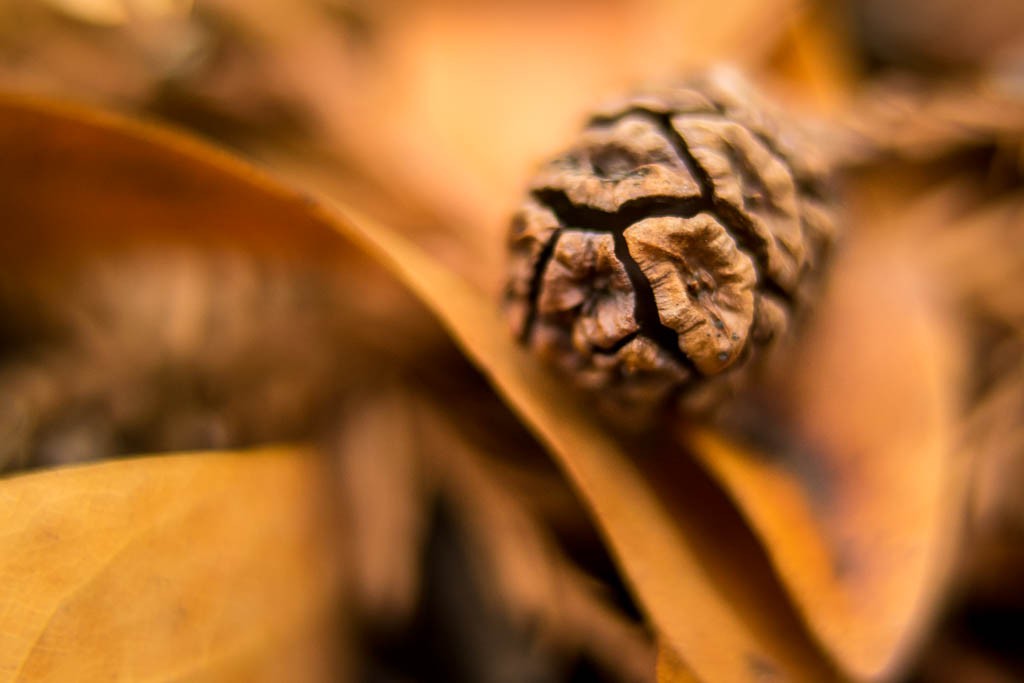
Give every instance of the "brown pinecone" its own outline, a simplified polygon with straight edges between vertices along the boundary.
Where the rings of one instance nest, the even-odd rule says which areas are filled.
[[[732,71],[715,71],[677,87],[635,95],[604,108],[591,118],[574,147],[544,166],[531,183],[529,196],[513,219],[509,236],[510,264],[504,306],[514,331],[532,350],[570,375],[580,387],[598,392],[604,404],[635,421],[670,401],[691,414],[712,411],[762,363],[767,351],[792,330],[835,234],[834,208],[824,155],[816,153],[803,132],[771,109]]]

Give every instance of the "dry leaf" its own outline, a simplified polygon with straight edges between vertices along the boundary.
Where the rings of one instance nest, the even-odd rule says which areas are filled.
[[[980,7],[966,0],[845,0],[841,4],[846,7],[866,46],[876,58],[891,62],[921,68],[944,66],[954,69],[975,66],[1020,55],[1024,29],[1024,7],[1014,0],[990,0]]]
[[[330,651],[308,651],[303,644],[330,637],[341,588],[339,568],[325,511],[323,463],[305,451],[281,449],[247,453],[168,456],[57,470],[0,480],[0,586],[0,678],[11,681],[204,680],[292,680],[293,675],[308,674],[307,680],[334,680]],[[289,666],[266,668],[267,663],[278,657]]]
[[[691,672],[687,669],[682,661],[670,647],[662,646],[659,649],[657,664],[657,679],[658,683],[698,683]]]
[[[93,110],[36,99],[7,96],[0,98],[0,144],[4,150],[3,162],[5,223],[10,227],[0,237],[10,278],[22,277],[43,265],[54,272],[100,253],[105,258],[139,244],[179,245],[198,244],[211,249],[244,246],[249,253],[273,255],[310,264],[336,263],[345,252],[344,245],[296,205],[281,204],[268,190],[268,184],[246,164],[194,140],[162,129],[134,123]],[[236,178],[227,178],[189,160],[200,153],[231,169]],[[120,193],[116,202],[106,201],[115,191]]]
[[[927,274],[917,270],[906,245],[892,239],[892,230],[883,236],[854,232],[834,268],[832,285],[783,385],[772,390],[773,401],[784,401],[800,435],[785,443],[749,450],[738,449],[708,431],[693,436],[695,453],[737,501],[762,539],[806,619],[828,649],[855,678],[886,679],[906,665],[935,610],[943,579],[948,575],[963,506],[964,480],[955,450],[960,398],[957,342]]]

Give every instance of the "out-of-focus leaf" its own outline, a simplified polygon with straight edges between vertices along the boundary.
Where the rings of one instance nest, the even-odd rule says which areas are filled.
[[[1024,298],[1017,283],[1024,281],[1024,252],[1018,249],[1007,249],[1005,245],[1016,244],[1024,234],[1024,196],[1018,193],[954,221],[944,221],[945,229],[938,238],[930,240],[928,256],[935,261],[935,267],[948,274],[955,285],[958,296],[977,314],[1002,322],[1020,337],[1024,336]]]
[[[773,389],[773,400],[787,404],[780,415],[788,415],[800,434],[752,449],[739,448],[709,431],[699,431],[689,437],[699,458],[732,495],[766,545],[781,576],[816,635],[847,671],[858,678],[875,679],[890,676],[907,662],[937,606],[936,599],[949,570],[964,503],[965,478],[954,452],[960,415],[960,347],[920,249],[904,242],[897,227],[854,231],[836,262],[829,289],[782,385]],[[899,216],[905,222],[916,220],[909,212]]]
[[[99,25],[116,25],[127,20],[127,10],[123,3],[118,0],[50,0],[47,4],[75,19],[84,22]]]
[[[208,453],[138,459],[56,470],[0,480],[0,679],[7,681],[222,680],[333,680],[334,649],[310,650],[304,644],[328,643],[342,585],[330,529],[326,524],[322,460],[301,450],[277,449],[247,453]]]
[[[990,0],[981,8],[966,0],[844,0],[839,4],[845,6],[865,48],[875,58],[899,66],[917,68],[931,68],[966,69],[1020,57],[1024,35],[1024,6],[1014,0]]]
[[[898,75],[868,83],[845,111],[839,112],[839,123],[843,126],[845,139],[840,138],[834,149],[840,161],[852,164],[874,163],[881,158],[901,158],[916,161],[931,161],[958,150],[993,146],[1001,149],[1003,163],[1020,169],[1024,134],[1024,98],[1020,85],[1020,72],[1010,69],[967,78],[963,77],[940,82],[916,81]]]
[[[110,26],[127,22],[133,16],[158,17],[162,15],[185,15],[191,8],[192,0],[150,0],[140,3],[126,2],[122,0],[45,0],[44,3],[74,19],[85,23]]]
[[[126,248],[149,243],[168,245],[195,244],[216,248],[244,246],[248,252],[323,264],[338,259],[346,247],[296,203],[282,203],[267,187],[267,181],[247,165],[190,138],[107,115],[94,110],[37,99],[7,96],[0,98],[0,176],[4,189],[2,209],[5,228],[0,235],[5,274],[13,279],[45,264],[50,273],[100,253],[106,258]],[[190,159],[200,153],[231,169],[231,176]]]
[[[0,289],[22,293],[52,292],[75,283],[90,262],[112,262],[127,255],[148,254],[173,259],[178,248],[196,248],[229,254],[241,253],[278,264],[298,264],[306,273],[335,273],[335,278],[364,278],[369,291],[350,302],[369,320],[374,306],[387,306],[388,289],[380,285],[364,261],[350,257],[354,251],[308,214],[301,200],[283,202],[270,191],[268,182],[246,164],[198,142],[165,130],[111,117],[97,110],[39,99],[3,95],[0,99],[0,182],[5,191],[0,196],[0,259]],[[229,175],[193,161],[195,154],[204,154],[232,170]]]
[[[167,129],[140,124],[90,108],[23,96],[0,95],[0,203],[0,286],[23,293],[41,288],[50,291],[74,281],[88,261],[109,262],[124,254],[172,252],[179,247],[244,254],[279,264],[297,264],[305,274],[327,277],[330,285],[359,283],[364,289],[360,297],[350,297],[338,314],[358,316],[362,324],[348,326],[353,339],[385,315],[389,325],[412,323],[410,313],[395,310],[405,299],[386,275],[309,213],[305,199],[292,192],[284,202],[280,190],[261,173],[237,158]],[[196,164],[195,156],[203,156],[213,164]],[[398,342],[404,335],[389,336],[388,343]]]
[[[659,647],[656,673],[658,683],[698,683],[692,674],[671,647],[667,647],[663,645]]]
[[[0,94],[0,185],[5,189],[0,195],[0,285],[23,293],[42,286],[50,292],[81,274],[84,263],[100,260],[108,264],[126,253],[168,254],[167,259],[174,262],[179,247],[251,256],[284,265],[298,264],[304,275],[328,276],[330,284],[359,282],[366,289],[360,297],[350,297],[340,315],[357,314],[364,325],[350,327],[349,334],[355,337],[374,320],[391,313],[402,302],[389,278],[308,213],[304,199],[293,194],[283,202],[277,189],[250,165],[183,135],[109,115],[97,110],[51,100]],[[230,173],[194,162],[195,155],[205,156]],[[401,312],[387,324],[410,320]]]
[[[849,49],[850,37],[834,7],[818,4],[804,10],[791,24],[784,40],[780,40],[776,53],[771,60],[772,72],[778,75],[790,90],[800,94],[801,103],[806,109],[833,116],[847,102],[855,88],[857,77],[857,66]]]

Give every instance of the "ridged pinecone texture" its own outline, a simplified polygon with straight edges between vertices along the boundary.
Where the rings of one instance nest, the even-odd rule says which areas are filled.
[[[812,294],[823,259],[836,236],[835,206],[824,155],[816,152],[807,135],[760,99],[734,71],[715,71],[678,86],[634,95],[598,110],[570,150],[546,164],[532,180],[528,197],[513,219],[509,235],[509,272],[503,305],[514,332],[529,348],[573,378],[580,387],[597,392],[601,402],[621,416],[641,422],[668,403],[690,414],[712,413],[750,377],[794,327]]]

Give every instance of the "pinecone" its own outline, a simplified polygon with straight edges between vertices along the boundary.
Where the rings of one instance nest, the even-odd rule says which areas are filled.
[[[824,257],[836,235],[834,208],[825,156],[809,145],[809,136],[760,100],[733,71],[715,71],[677,87],[637,94],[606,107],[593,116],[574,146],[544,166],[531,183],[529,196],[512,221],[509,239],[510,261],[504,306],[513,330],[528,347],[572,377],[579,386],[599,393],[603,403],[634,421],[669,403],[693,415],[712,412],[763,364],[768,351],[791,332],[814,287]]]

